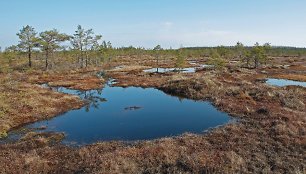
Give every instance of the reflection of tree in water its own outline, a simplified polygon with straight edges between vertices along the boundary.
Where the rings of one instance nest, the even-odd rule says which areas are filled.
[[[102,89],[93,90],[85,91],[71,90],[66,88],[60,87],[52,87],[52,90],[63,93],[74,94],[72,95],[77,95],[81,98],[86,101],[86,105],[85,106],[86,112],[90,112],[88,111],[92,108],[99,109],[99,105],[101,102],[105,102],[107,101],[105,98],[101,97],[102,91]]]
[[[99,109],[99,106],[101,102],[106,102],[107,100],[105,98],[101,97],[102,91],[102,89],[98,89],[100,90],[83,91],[79,91],[79,94],[78,94],[81,98],[86,100],[86,102],[87,102],[85,106],[86,112],[90,112],[88,111],[92,108]]]

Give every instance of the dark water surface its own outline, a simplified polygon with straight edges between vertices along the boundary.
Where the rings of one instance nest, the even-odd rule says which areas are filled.
[[[199,133],[209,129],[229,122],[230,118],[227,114],[219,111],[212,105],[208,102],[199,102],[186,99],[182,99],[168,95],[159,90],[151,88],[144,89],[133,87],[126,88],[116,87],[111,87],[107,85],[103,90],[94,90],[83,92],[62,88],[55,89],[61,92],[78,95],[88,100],[89,104],[78,110],[72,110],[62,115],[49,120],[38,122],[26,126],[22,129],[32,129],[44,127],[45,129],[39,131],[48,132],[52,131],[57,132],[64,132],[66,136],[64,140],[64,144],[77,144],[79,145],[93,143],[98,141],[121,140],[131,141],[136,140],[144,140],[179,135],[186,132]],[[9,133],[9,137],[18,137],[18,133],[15,131]]]

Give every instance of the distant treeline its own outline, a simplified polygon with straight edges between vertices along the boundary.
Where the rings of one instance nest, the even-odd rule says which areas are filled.
[[[277,46],[272,46],[268,43],[260,46],[257,42],[253,47],[245,46],[239,42],[234,46],[202,47],[188,47],[176,49],[164,49],[159,45],[151,49],[139,47],[137,48],[132,46],[126,47],[113,47],[111,42],[102,41],[102,35],[95,35],[92,29],[86,30],[79,25],[74,33],[70,35],[64,33],[60,33],[57,29],[53,29],[37,33],[33,27],[26,25],[17,34],[19,40],[19,44],[5,48],[2,52],[0,48],[0,72],[12,69],[24,69],[33,67],[46,70],[53,69],[58,67],[63,68],[82,68],[93,65],[98,66],[117,58],[124,56],[136,56],[151,55],[157,62],[161,58],[165,59],[169,58],[176,59],[178,68],[184,65],[184,59],[192,57],[195,58],[209,58],[209,61],[217,67],[222,67],[230,60],[238,60],[245,64],[245,67],[252,67],[256,68],[263,64],[267,63],[268,57],[302,57],[306,56],[306,48],[285,47]]]
[[[277,46],[271,46],[269,52],[268,50],[268,55],[278,57],[276,56],[285,57],[295,57],[306,56],[306,48],[295,47]],[[216,47],[186,47],[183,49],[194,51],[210,52],[208,51],[212,49],[217,49],[221,47],[223,47],[229,50],[230,51],[235,51],[235,46],[218,46]],[[253,46],[244,46],[245,49],[250,50],[255,47]]]

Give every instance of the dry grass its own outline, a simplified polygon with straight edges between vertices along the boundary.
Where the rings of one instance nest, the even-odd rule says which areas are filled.
[[[122,72],[137,71],[143,71],[141,70],[152,68],[148,66],[133,65],[129,65],[131,66],[120,66],[113,68],[115,69],[108,70],[108,72]]]
[[[306,82],[306,74],[274,74],[276,75],[272,75],[271,77],[281,79],[286,79],[290,80],[301,81]]]
[[[0,74],[0,137],[4,137],[7,136],[7,131],[13,128],[18,127],[24,124],[46,119],[53,117],[61,113],[74,109],[80,108],[84,104],[79,97],[55,92],[49,89],[44,88],[36,84],[40,84],[47,83],[51,86],[62,86],[74,89],[84,90],[97,89],[103,87],[104,78],[98,78],[96,74],[99,72],[99,68],[92,68],[90,69],[85,69],[62,72],[58,72],[50,71],[46,72],[40,71],[28,71],[24,73],[14,72],[12,73]]]
[[[30,134],[20,142],[13,144],[0,145],[0,168],[3,173],[133,173],[302,173],[306,172],[305,136],[306,128],[305,106],[306,100],[306,88],[290,87],[278,88],[269,86],[256,79],[266,77],[255,70],[240,69],[230,73],[226,71],[217,73],[212,70],[189,74],[168,73],[164,74],[149,74],[138,71],[120,72],[109,72],[110,76],[117,79],[119,86],[132,86],[155,87],[169,93],[199,100],[209,99],[219,109],[229,113],[239,119],[238,123],[229,124],[201,135],[187,134],[180,136],[149,141],[137,142],[130,144],[122,142],[103,142],[78,148],[71,148],[56,144],[60,138],[51,134]],[[138,59],[134,57],[132,61],[124,59],[126,65]]]
[[[78,90],[84,90],[99,89],[103,87],[104,82],[105,82],[103,78],[101,78],[97,77],[97,73],[99,72],[99,69],[86,69],[76,70],[64,72],[41,72],[37,71],[32,73],[27,74],[27,79],[25,80],[31,83],[38,83],[40,84],[47,83],[51,86],[55,87],[60,86]]]
[[[55,92],[51,90],[46,89],[37,85],[33,84],[26,83],[14,80],[8,75],[4,75],[2,74],[0,79],[1,83],[0,88],[0,118],[0,131],[2,136],[5,136],[7,131],[11,129],[27,123],[33,122],[53,117],[63,112],[81,107],[83,104],[79,97]]]

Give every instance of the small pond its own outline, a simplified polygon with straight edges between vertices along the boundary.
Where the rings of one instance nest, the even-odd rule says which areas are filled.
[[[274,86],[278,86],[281,87],[293,85],[294,86],[299,86],[306,87],[306,82],[295,81],[291,80],[283,79],[278,79],[268,78],[266,82],[267,83]]]
[[[168,72],[176,72],[191,73],[195,73],[197,69],[202,68],[210,68],[214,66],[212,65],[202,64],[197,67],[180,68],[152,68],[144,70],[144,72],[154,73],[155,72],[165,73]],[[196,65],[197,65],[196,63],[192,62],[189,64]]]
[[[194,73],[196,70],[196,68],[192,68],[194,67],[190,68],[178,68],[180,69],[176,68],[152,68],[144,70],[144,72],[148,72],[152,73],[157,72],[163,73],[168,72],[179,72],[190,73]]]
[[[88,105],[78,110],[72,110],[60,116],[44,121],[38,122],[25,126],[21,130],[29,129],[41,132],[64,132],[66,136],[63,142],[65,144],[83,145],[100,141],[119,140],[129,141],[140,140],[145,140],[178,135],[186,132],[197,133],[201,133],[211,128],[222,125],[230,121],[230,117],[228,114],[221,112],[208,102],[203,102],[184,99],[168,95],[159,90],[151,88],[146,89],[133,87],[125,88],[117,87],[113,87],[106,85],[103,89],[99,90],[84,91],[84,92],[62,88],[53,88],[59,92],[78,95],[82,98],[88,100]],[[11,131],[7,139],[16,139],[20,138],[20,131]]]

